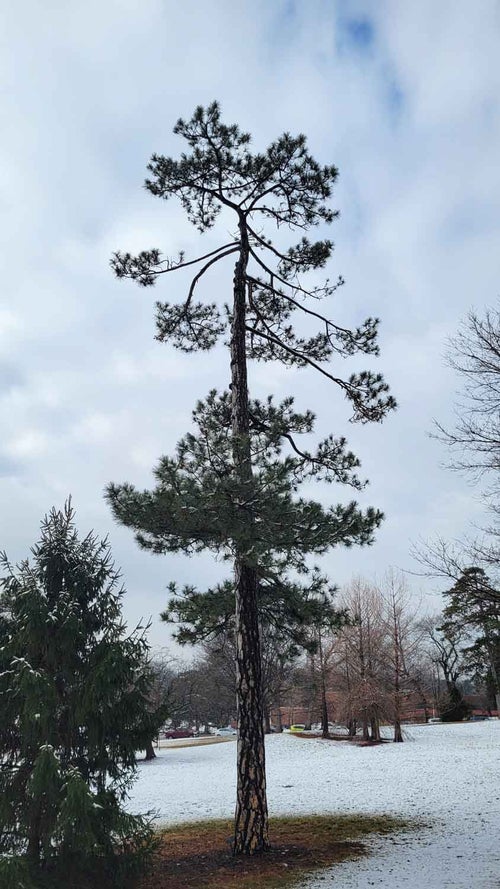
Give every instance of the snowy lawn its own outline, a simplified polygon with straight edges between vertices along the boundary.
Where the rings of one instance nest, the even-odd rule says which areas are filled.
[[[268,801],[271,815],[340,812],[386,813],[424,818],[432,827],[403,837],[392,837],[373,842],[371,857],[338,865],[301,884],[301,889],[326,889],[334,885],[343,889],[365,889],[368,885],[412,889],[488,889],[500,886],[500,721],[407,727],[407,743],[358,748],[342,742],[304,739],[283,734],[267,737]],[[234,805],[236,743],[162,750],[153,762],[140,764],[138,780],[132,791],[129,807],[134,812],[155,809],[160,824],[233,816]]]

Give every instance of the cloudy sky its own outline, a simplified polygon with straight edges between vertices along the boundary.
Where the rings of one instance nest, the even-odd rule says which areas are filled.
[[[171,131],[176,119],[217,98],[227,119],[250,131],[259,150],[284,130],[307,133],[313,155],[341,169],[333,205],[341,211],[332,233],[336,248],[329,275],[343,274],[347,282],[332,306],[332,315],[353,326],[370,314],[382,318],[380,366],[401,406],[382,426],[350,426],[348,405],[325,383],[309,375],[261,366],[251,369],[252,393],[296,394],[297,406],[316,410],[319,434],[346,434],[372,483],[360,500],[383,509],[387,517],[372,549],[331,552],[322,565],[339,584],[356,574],[381,575],[389,565],[412,569],[409,546],[420,537],[458,537],[483,515],[478,491],[446,469],[444,447],[428,436],[434,418],[449,421],[458,381],[444,363],[446,341],[472,306],[480,312],[497,301],[500,228],[500,10],[498,0],[421,2],[326,0],[217,0],[213,2],[160,0],[24,0],[3,5],[0,26],[1,115],[0,174],[1,277],[0,314],[0,545],[14,561],[26,556],[44,513],[72,493],[80,529],[108,533],[127,588],[125,611],[129,623],[152,616],[152,644],[166,645],[169,632],[158,620],[168,580],[204,583],[221,577],[221,567],[209,558],[154,557],[138,550],[130,532],[115,525],[102,495],[107,481],[131,481],[141,488],[151,485],[151,468],[189,426],[192,406],[211,387],[228,385],[228,366],[223,351],[192,358],[153,341],[153,299],[177,300],[185,282],[165,279],[153,292],[113,279],[108,262],[113,250],[161,247],[166,253],[207,251],[218,243],[214,233],[201,240],[174,203],[157,202],[141,188],[150,153],[178,154],[182,147]],[[435,582],[410,579],[430,608]],[[326,496],[349,500],[350,491],[328,489]],[[207,299],[220,282],[207,279]]]

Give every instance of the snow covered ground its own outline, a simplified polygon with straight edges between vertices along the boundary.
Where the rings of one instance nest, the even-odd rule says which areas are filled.
[[[411,726],[407,730],[407,742],[360,749],[347,744],[279,735],[267,737],[268,800],[271,815],[340,812],[386,813],[421,817],[432,823],[431,827],[413,834],[373,841],[371,857],[335,866],[331,871],[322,871],[302,884],[302,889],[328,889],[333,886],[351,889],[373,886],[401,889],[491,889],[500,885],[500,720],[448,725]],[[132,811],[156,810],[160,824],[232,816],[234,808],[236,743],[231,741],[223,744],[162,750],[155,761],[141,764],[129,805]]]

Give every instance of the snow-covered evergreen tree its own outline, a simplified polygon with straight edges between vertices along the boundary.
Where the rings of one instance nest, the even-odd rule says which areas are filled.
[[[1,558],[5,576],[0,582],[0,863],[0,882],[21,868],[35,877],[35,885],[56,885],[58,870],[91,873],[112,863],[117,876],[130,857],[119,852],[140,852],[150,837],[147,821],[127,814],[121,805],[134,772],[135,754],[151,733],[154,716],[148,704],[150,677],[147,665],[147,644],[141,628],[128,635],[121,614],[122,589],[119,574],[113,564],[108,543],[91,533],[81,540],[75,528],[73,510],[69,501],[61,512],[53,509],[42,523],[40,540],[31,550],[33,558],[13,567],[4,554]]]

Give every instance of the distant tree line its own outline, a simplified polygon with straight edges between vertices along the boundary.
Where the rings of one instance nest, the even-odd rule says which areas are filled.
[[[317,724],[326,738],[342,726],[348,735],[374,741],[381,740],[381,726],[392,726],[393,741],[404,741],[404,722],[424,721],[436,716],[445,721],[460,720],[469,716],[473,708],[468,701],[474,695],[482,701],[486,712],[496,710],[495,690],[490,680],[490,658],[481,635],[474,633],[474,624],[454,612],[457,593],[453,590],[445,594],[443,611],[438,614],[422,615],[402,573],[390,570],[379,584],[358,577],[339,592],[335,621],[312,623],[303,631],[302,642],[286,645],[264,626],[261,633],[265,732],[280,731],[291,722],[304,722],[307,728]],[[203,733],[213,726],[226,726],[235,719],[234,677],[234,638],[232,628],[226,627],[199,647],[199,652],[189,666],[173,659],[168,661],[171,674],[170,721],[173,726],[188,725]],[[160,672],[166,668],[161,662],[156,666]]]

